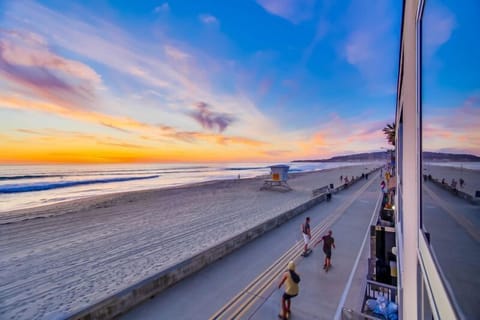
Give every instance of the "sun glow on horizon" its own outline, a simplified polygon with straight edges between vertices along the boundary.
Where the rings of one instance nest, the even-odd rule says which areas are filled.
[[[292,160],[329,158],[338,155],[377,151],[387,146],[382,128],[394,118],[401,5],[391,1],[367,11],[364,3],[353,1],[328,5],[316,0],[304,2],[309,13],[303,11],[304,6],[271,6],[268,2],[238,3],[233,16],[229,3],[219,3],[213,8],[208,3],[172,4],[165,2],[162,11],[143,3],[109,4],[112,15],[100,17],[95,8],[76,3],[51,3],[43,1],[9,1],[3,3],[0,24],[0,146],[0,163],[120,163],[155,162],[283,162]],[[480,154],[480,144],[476,129],[480,109],[478,91],[467,90],[453,99],[439,99],[431,102],[443,107],[435,116],[455,120],[452,125],[426,127],[431,137],[431,149]],[[438,49],[457,35],[454,15],[446,10],[438,17],[446,29],[431,54],[436,58]],[[358,17],[361,10],[366,16]]]

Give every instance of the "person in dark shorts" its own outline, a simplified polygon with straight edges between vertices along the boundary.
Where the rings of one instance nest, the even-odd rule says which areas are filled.
[[[291,299],[292,298],[298,295],[299,291],[299,287],[298,283],[300,282],[300,277],[295,271],[295,264],[292,260],[288,264],[288,269],[283,275],[278,287],[280,289],[283,284],[285,284],[285,290],[282,296],[282,313],[277,316],[282,319],[288,319],[289,315],[290,315]]]
[[[327,272],[331,265],[331,253],[332,247],[335,248],[334,239],[332,236],[332,232],[333,231],[329,230],[327,235],[325,235],[314,244],[314,247],[318,245],[319,243],[323,241],[323,250],[325,254],[324,268]]]

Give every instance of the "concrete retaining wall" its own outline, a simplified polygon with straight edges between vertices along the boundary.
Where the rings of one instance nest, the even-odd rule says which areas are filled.
[[[446,184],[442,184],[440,180],[434,178],[432,179],[427,181],[430,181],[434,183],[444,189],[451,192],[453,194],[470,202],[473,204],[478,204],[480,203],[480,199],[476,198],[472,195],[457,189],[454,190],[450,185]]]

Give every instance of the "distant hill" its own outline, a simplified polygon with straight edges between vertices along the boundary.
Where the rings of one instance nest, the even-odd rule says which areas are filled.
[[[337,162],[360,161],[385,161],[389,159],[389,153],[385,151],[381,152],[363,153],[333,157],[327,159],[305,160],[295,160],[291,162]],[[439,161],[462,162],[480,162],[480,157],[474,155],[468,154],[455,154],[447,153],[427,152],[423,152],[424,160],[429,161]]]

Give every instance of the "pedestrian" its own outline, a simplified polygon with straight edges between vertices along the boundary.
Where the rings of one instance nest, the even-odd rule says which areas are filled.
[[[457,186],[457,182],[453,177],[451,184],[451,188],[454,193],[454,194],[458,194]]]
[[[463,178],[460,178],[459,181],[460,188],[463,188],[464,186],[464,182]]]
[[[323,241],[323,250],[325,254],[324,268],[327,273],[329,271],[328,270],[331,266],[331,254],[332,246],[335,250],[334,238],[332,236],[332,230],[329,230],[327,235],[324,236],[314,244],[314,247]]]
[[[299,292],[299,287],[300,277],[295,271],[295,263],[292,261],[290,261],[287,267],[287,271],[283,275],[278,287],[280,289],[283,284],[285,284],[285,290],[282,296],[281,305],[282,309],[282,313],[277,316],[281,319],[288,319],[290,315],[291,311],[291,298],[297,296]]]
[[[301,226],[302,233],[304,241],[304,255],[307,255],[308,253],[308,245],[310,241],[311,237],[310,222],[310,217],[306,217],[306,219],[305,221]]]
[[[386,185],[384,180],[382,180],[380,185],[381,187],[382,193],[385,194],[386,192]]]

